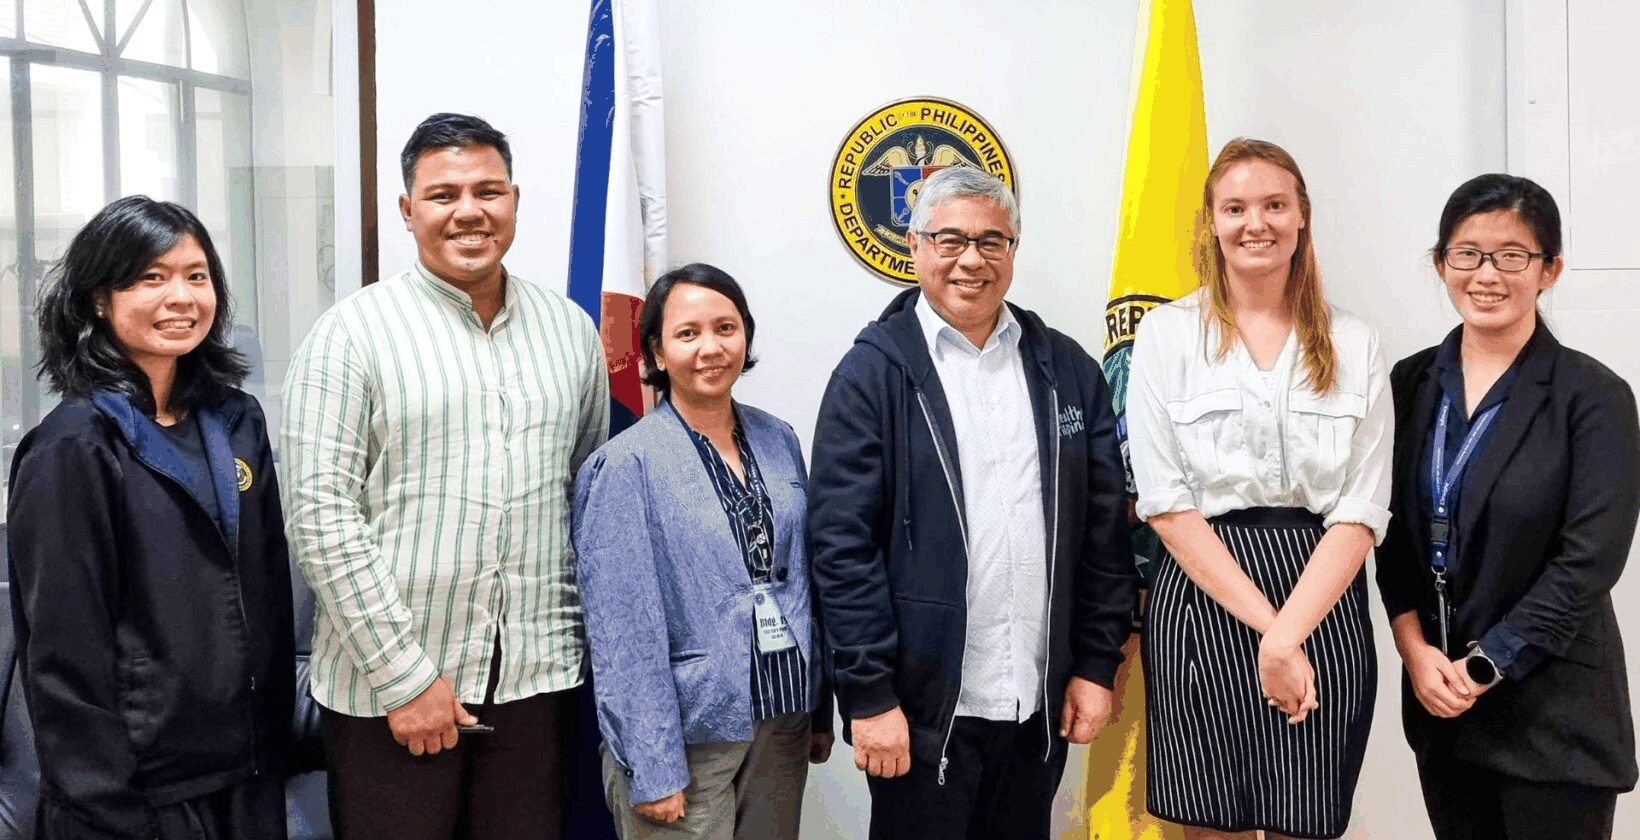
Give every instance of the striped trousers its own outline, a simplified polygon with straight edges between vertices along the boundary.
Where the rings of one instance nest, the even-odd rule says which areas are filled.
[[[1171,555],[1164,555],[1152,593],[1141,643],[1147,682],[1149,810],[1163,819],[1230,832],[1260,829],[1299,837],[1336,838],[1345,832],[1370,730],[1377,676],[1364,569],[1302,647],[1316,672],[1318,708],[1296,727],[1265,701],[1257,674],[1259,634],[1232,616],[1191,581]],[[1210,521],[1216,534],[1259,590],[1280,610],[1322,535],[1321,518],[1301,509],[1261,508],[1233,512]]]

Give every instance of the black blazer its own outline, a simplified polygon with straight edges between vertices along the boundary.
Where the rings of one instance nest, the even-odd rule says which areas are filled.
[[[1448,750],[1459,758],[1520,779],[1628,789],[1636,784],[1635,744],[1623,650],[1610,592],[1626,563],[1640,510],[1640,427],[1633,392],[1622,379],[1590,356],[1562,346],[1541,321],[1521,360],[1518,376],[1487,440],[1469,468],[1459,511],[1460,554],[1452,560],[1456,615],[1451,635],[1455,646],[1466,647],[1500,622],[1547,655],[1537,668],[1496,685],[1467,712],[1454,720],[1437,719],[1421,708],[1403,672],[1403,722],[1413,750]],[[1377,555],[1377,578],[1390,618],[1415,609],[1421,613],[1426,639],[1436,639],[1429,541],[1430,513],[1419,502],[1416,483],[1428,466],[1420,459],[1441,395],[1434,346],[1398,362],[1390,377],[1396,412],[1392,522]]]

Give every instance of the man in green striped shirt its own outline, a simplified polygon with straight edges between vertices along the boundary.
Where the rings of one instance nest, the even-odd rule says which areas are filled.
[[[283,447],[286,520],[291,548],[318,598],[311,690],[321,707],[330,765],[332,823],[341,838],[556,837],[561,819],[564,757],[572,746],[573,691],[584,676],[584,635],[568,530],[569,500],[576,469],[607,436],[608,391],[603,351],[592,320],[564,296],[509,276],[500,262],[513,240],[518,199],[506,137],[476,117],[436,113],[415,130],[401,155],[406,191],[399,208],[419,247],[416,266],[346,298],[322,316],[291,362],[285,393]]]

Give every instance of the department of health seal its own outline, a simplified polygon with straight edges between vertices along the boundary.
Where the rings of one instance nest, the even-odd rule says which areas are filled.
[[[923,181],[937,170],[950,166],[967,166],[992,174],[1018,193],[1015,165],[999,137],[989,124],[968,108],[945,99],[922,97],[895,101],[869,114],[850,130],[833,159],[827,198],[840,239],[857,260],[885,280],[900,285],[914,285],[917,279],[907,242],[910,216]]]

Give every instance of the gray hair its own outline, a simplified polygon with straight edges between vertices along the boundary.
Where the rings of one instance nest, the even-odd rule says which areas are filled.
[[[952,199],[973,196],[989,199],[1008,212],[1013,235],[1018,238],[1021,230],[1020,213],[1015,195],[1001,180],[983,171],[965,166],[948,166],[935,173],[926,180],[920,190],[910,218],[909,226],[913,234],[925,230],[935,209],[940,205]]]

